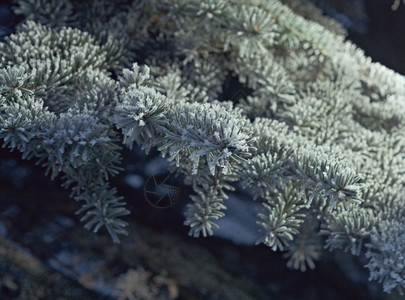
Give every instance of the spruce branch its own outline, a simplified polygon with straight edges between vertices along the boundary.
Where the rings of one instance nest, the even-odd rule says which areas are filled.
[[[385,291],[404,287],[403,255],[403,188],[405,184],[404,127],[405,78],[366,57],[363,51],[345,39],[342,27],[321,14],[311,3],[294,0],[212,0],[94,1],[18,0],[16,11],[27,19],[0,43],[0,137],[4,147],[21,152],[23,158],[34,159],[54,178],[60,175],[66,187],[71,188],[71,196],[83,204],[80,210],[87,228],[96,231],[104,226],[116,243],[126,224],[121,218],[128,214],[122,199],[108,181],[121,171],[121,143],[131,148],[135,143],[147,152],[155,146],[170,162],[171,171],[184,175],[186,184],[192,185],[196,192],[187,210],[185,223],[193,236],[212,235],[216,220],[224,215],[226,192],[244,190],[263,201],[263,211],[258,221],[264,232],[261,241],[272,248],[287,250],[287,265],[296,269],[313,268],[321,250],[319,232],[326,237],[326,248],[350,250],[355,255],[365,247],[371,279],[382,281]],[[234,94],[233,83],[239,90],[249,90],[241,98],[227,101]]]
[[[347,200],[356,203],[360,203],[361,199],[359,198],[358,193],[364,186],[360,183],[361,177],[356,174],[350,173],[346,171],[341,171],[337,164],[331,165],[325,161],[321,162],[313,160],[309,158],[302,157],[300,161],[298,158],[289,161],[289,166],[284,170],[290,174],[287,178],[290,180],[303,180],[305,183],[300,186],[300,192],[298,195],[300,198],[304,191],[311,188],[311,193],[309,196],[307,205],[309,206],[314,198],[320,193],[329,199],[329,204],[331,208],[338,202]]]
[[[186,103],[177,109],[173,109],[168,116],[168,122],[166,127],[162,128],[166,142],[158,148],[161,151],[167,149],[170,155],[169,160],[173,160],[179,157],[180,152],[187,149],[191,151],[189,158],[193,163],[192,174],[196,174],[200,157],[205,156],[207,159],[208,168],[213,176],[215,173],[215,167],[220,166],[222,174],[229,174],[231,161],[238,163],[243,157],[249,155],[249,151],[252,147],[250,143],[254,140],[246,127],[247,120],[240,117],[240,112],[236,111],[232,114],[223,107],[217,104],[210,104]]]
[[[377,228],[374,228],[370,239],[370,243],[366,244],[367,250],[366,255],[370,262],[364,266],[370,270],[370,280],[378,280],[378,282],[383,283],[383,287],[384,291],[389,293],[396,287],[402,296],[405,283],[403,279],[405,268],[405,259],[403,249],[405,249],[405,242],[404,223],[402,217],[402,221],[393,220],[388,220],[380,222]]]
[[[283,250],[294,240],[294,236],[298,234],[298,228],[304,220],[305,214],[302,213],[305,209],[305,204],[297,195],[296,188],[290,184],[282,188],[279,188],[272,194],[266,197],[266,201],[262,203],[266,210],[266,214],[259,214],[258,217],[262,220],[257,222],[264,230],[265,234],[257,241],[257,244],[262,242],[268,246],[274,251],[279,250]]]
[[[216,220],[226,215],[221,211],[227,208],[223,205],[223,197],[219,196],[216,187],[202,186],[204,187],[195,187],[194,189],[198,195],[191,195],[190,197],[194,203],[188,204],[186,214],[186,218],[184,225],[190,226],[189,236],[199,237],[201,233],[205,238],[209,235],[213,235],[213,228],[218,228],[218,225],[212,220]]]
[[[371,210],[361,209],[358,205],[348,204],[346,208],[342,203],[337,206],[336,210],[332,211],[328,216],[325,223],[321,227],[320,234],[328,236],[324,247],[330,250],[344,248],[345,251],[351,250],[350,251],[352,255],[359,255],[363,245],[363,240],[368,239],[372,230],[379,221],[378,217],[375,216]]]
[[[321,256],[322,247],[321,246],[321,241],[319,237],[314,230],[318,223],[311,215],[308,215],[304,222],[303,222],[299,228],[299,232],[298,236],[294,240],[288,247],[287,251],[283,257],[289,258],[287,263],[287,267],[304,272],[308,266],[311,270],[315,268],[315,261],[319,260]]]

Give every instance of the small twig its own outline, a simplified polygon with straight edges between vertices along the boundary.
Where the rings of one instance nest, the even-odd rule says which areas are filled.
[[[397,10],[400,4],[400,0],[395,0],[392,6],[391,7],[392,10],[395,11]],[[405,1],[404,2],[405,4]]]

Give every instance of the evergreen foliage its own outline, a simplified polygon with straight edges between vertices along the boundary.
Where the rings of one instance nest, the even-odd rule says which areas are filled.
[[[192,195],[185,215],[192,237],[212,235],[216,220],[225,215],[227,191],[243,190],[264,205],[256,220],[263,231],[262,242],[274,250],[286,251],[289,267],[302,270],[314,267],[324,244],[327,249],[342,249],[356,255],[366,253],[370,278],[380,281],[387,292],[405,287],[405,194],[405,137],[405,78],[366,57],[362,51],[345,39],[346,33],[341,25],[325,17],[308,2],[297,0],[207,0],[99,1],[18,0],[15,12],[27,18],[0,45],[0,136],[4,147],[22,152],[22,158],[35,159],[53,179],[60,175],[74,200],[83,202],[79,211],[86,228],[96,231],[105,226],[115,242],[119,242],[118,236],[126,233],[123,217],[129,213],[123,200],[109,184],[109,179],[120,171],[120,145],[140,147],[147,152],[154,147],[171,162],[172,170],[185,176],[185,183],[192,185],[196,195]],[[252,91],[239,99],[223,99],[226,80],[236,77],[240,85]]]

